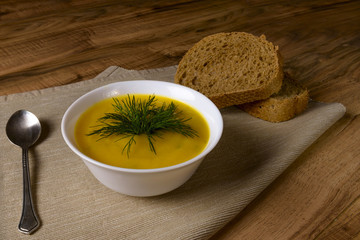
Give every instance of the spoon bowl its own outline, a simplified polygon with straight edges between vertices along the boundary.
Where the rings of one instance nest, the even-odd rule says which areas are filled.
[[[15,144],[23,148],[28,148],[36,142],[40,136],[41,130],[41,126],[39,121],[37,117],[32,113],[28,111],[24,110],[19,110],[12,115],[9,119],[6,126],[6,133],[10,141]]]
[[[9,119],[6,126],[6,133],[10,141],[16,145],[20,146],[22,149],[22,157],[23,179],[23,202],[22,213],[20,221],[18,227],[19,231],[26,234],[30,234],[38,228],[40,224],[34,209],[32,200],[30,178],[28,156],[28,148],[34,144],[39,138],[41,133],[41,125],[37,117],[32,113],[28,111],[24,110],[19,110],[12,115]]]

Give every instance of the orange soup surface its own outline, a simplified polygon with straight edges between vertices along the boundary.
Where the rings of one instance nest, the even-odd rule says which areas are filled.
[[[102,117],[107,113],[115,112],[112,105],[114,102],[112,98],[105,99],[93,105],[82,114],[77,121],[75,128],[75,136],[76,142],[80,151],[89,157],[103,163],[114,166],[135,169],[149,169],[165,167],[175,165],[191,159],[199,154],[204,150],[208,143],[210,134],[208,123],[199,111],[185,103],[162,96],[156,95],[156,104],[162,105],[163,103],[170,104],[172,101],[182,113],[181,117],[186,119],[191,118],[187,123],[195,130],[198,136],[188,137],[178,133],[167,131],[161,132],[161,137],[155,136],[153,142],[156,154],[150,150],[148,139],[145,134],[135,136],[135,143],[131,145],[129,155],[123,150],[125,145],[130,139],[126,138],[119,140],[120,136],[111,136],[100,139],[100,135],[88,135],[95,127],[99,125],[98,119]],[[141,94],[135,94],[136,99],[140,99],[145,100],[149,98],[149,95]],[[120,100],[128,97],[128,95],[115,97]]]

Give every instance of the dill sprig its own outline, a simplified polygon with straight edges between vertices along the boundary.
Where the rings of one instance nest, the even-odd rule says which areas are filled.
[[[98,135],[100,136],[99,140],[113,135],[121,137],[117,140],[128,139],[128,141],[123,148],[122,153],[126,150],[129,158],[130,149],[133,144],[136,144],[135,137],[137,135],[146,134],[149,144],[150,150],[156,154],[156,151],[154,145],[155,137],[160,137],[164,131],[169,131],[178,133],[188,137],[193,137],[198,136],[196,131],[189,125],[186,122],[192,118],[185,118],[181,117],[182,113],[173,102],[167,105],[164,103],[160,106],[156,104],[157,100],[154,95],[150,95],[146,100],[138,99],[134,96],[127,95],[127,98],[120,100],[116,98],[113,98],[114,103],[112,104],[114,111],[113,113],[105,113],[105,115],[97,120],[101,123],[96,126],[98,128],[86,135]]]

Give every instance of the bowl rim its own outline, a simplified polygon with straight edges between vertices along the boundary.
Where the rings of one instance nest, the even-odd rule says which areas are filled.
[[[176,83],[157,80],[129,80],[125,81],[120,81],[103,85],[87,92],[76,99],[66,110],[62,118],[61,123],[61,133],[65,142],[70,149],[77,155],[84,160],[97,166],[119,172],[136,173],[152,173],[169,171],[184,167],[200,160],[206,156],[217,144],[222,136],[223,130],[223,119],[221,114],[219,110],[213,102],[203,94],[193,89]],[[89,157],[83,153],[75,146],[71,142],[66,131],[66,121],[71,111],[79,102],[88,97],[92,95],[96,92],[101,91],[106,88],[112,85],[116,85],[140,83],[144,83],[149,84],[159,84],[163,85],[174,86],[185,89],[196,95],[201,98],[209,104],[214,109],[218,116],[215,117],[219,119],[219,126],[217,126],[217,130],[218,134],[216,134],[210,145],[210,139],[212,135],[210,135],[209,141],[207,145],[201,153],[194,157],[181,163],[165,167],[156,168],[148,169],[136,169],[119,167],[106,164]],[[202,115],[203,113],[199,109],[190,104],[185,102],[187,104],[199,111]],[[163,95],[160,92],[159,95],[171,98],[171,96]],[[174,98],[178,101],[183,101],[178,99]],[[102,98],[105,99],[106,97]]]

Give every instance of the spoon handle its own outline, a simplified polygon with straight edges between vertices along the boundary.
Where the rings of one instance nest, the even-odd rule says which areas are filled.
[[[22,213],[20,221],[18,227],[19,231],[26,234],[30,234],[39,227],[39,221],[34,210],[32,199],[30,181],[29,167],[28,154],[28,149],[23,147],[22,152],[22,157],[23,179],[23,202]]]

